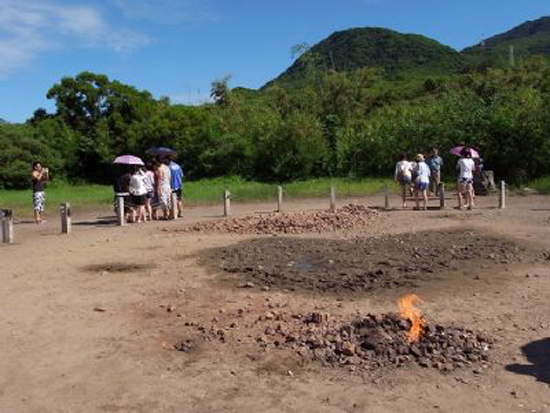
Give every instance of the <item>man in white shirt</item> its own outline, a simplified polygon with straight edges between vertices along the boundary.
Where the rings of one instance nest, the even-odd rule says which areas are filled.
[[[473,182],[474,172],[476,168],[469,148],[465,148],[462,150],[461,157],[456,165],[459,172],[458,181],[458,208],[462,210],[463,204],[463,197],[465,197],[465,201],[467,208],[471,210],[474,206],[474,195]]]

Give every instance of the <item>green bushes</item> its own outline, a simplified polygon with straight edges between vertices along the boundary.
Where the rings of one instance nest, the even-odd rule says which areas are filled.
[[[520,183],[550,174],[550,70],[544,60],[534,60],[507,70],[489,69],[484,72],[453,77],[410,78],[390,82],[377,68],[363,68],[353,72],[333,72],[313,76],[314,80],[301,88],[287,89],[276,86],[255,93],[226,87],[216,103],[195,107],[171,105],[167,98],[156,100],[147,92],[109,80],[106,76],[87,73],[64,79],[50,90],[49,96],[56,99],[57,111],[54,115],[38,109],[27,125],[0,125],[0,185],[6,189],[28,185],[29,163],[36,158],[48,164],[57,177],[105,182],[110,180],[112,159],[123,153],[142,155],[150,146],[161,145],[176,148],[188,178],[193,180],[226,175],[233,175],[270,182],[279,182],[325,176],[391,176],[397,154],[404,152],[411,156],[435,146],[440,148],[445,161],[445,175],[454,175],[456,158],[447,153],[454,145],[463,144],[477,146],[495,175],[512,183]]]

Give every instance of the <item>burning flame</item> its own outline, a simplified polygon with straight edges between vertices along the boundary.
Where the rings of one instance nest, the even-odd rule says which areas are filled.
[[[407,333],[409,341],[413,342],[418,340],[426,324],[421,312],[418,308],[415,307],[415,304],[421,302],[418,296],[414,294],[410,294],[402,297],[398,300],[398,304],[400,316],[404,319],[408,319],[412,324],[411,329]]]

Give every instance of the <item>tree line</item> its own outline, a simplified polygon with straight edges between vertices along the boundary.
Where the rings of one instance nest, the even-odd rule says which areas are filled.
[[[56,101],[55,114],[39,108],[25,124],[0,124],[0,186],[6,188],[27,187],[30,163],[37,158],[48,165],[55,176],[69,181],[110,182],[111,161],[118,155],[128,153],[140,155],[153,145],[170,146],[177,150],[188,179],[232,175],[264,181],[278,182],[324,176],[390,176],[397,155],[402,152],[413,155],[437,145],[445,154],[453,145],[464,144],[476,146],[498,178],[519,183],[548,174],[550,170],[550,68],[544,59],[533,58],[515,67],[505,68],[482,68],[458,75],[423,77],[389,80],[380,69],[366,67],[350,72],[308,70],[306,83],[297,88],[285,88],[275,85],[258,91],[231,87],[227,78],[212,82],[213,103],[197,106],[172,105],[168,98],[155,99],[149,92],[109,79],[106,75],[87,72],[62,79],[48,90],[47,97]],[[452,157],[447,155],[445,175],[454,174]]]

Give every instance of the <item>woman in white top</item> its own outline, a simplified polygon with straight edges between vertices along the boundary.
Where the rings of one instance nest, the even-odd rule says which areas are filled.
[[[137,210],[137,222],[143,222],[145,214],[145,206],[147,190],[144,181],[142,172],[140,167],[135,167],[132,174],[130,182],[129,189],[131,200],[132,208]],[[132,215],[132,221],[136,221]]]
[[[401,185],[402,194],[403,208],[407,208],[406,198],[408,189],[410,188],[412,177],[412,165],[407,159],[405,154],[400,154],[398,158],[395,169],[395,181]]]
[[[462,210],[463,204],[463,195],[465,198],[467,209],[472,209],[474,206],[474,197],[473,180],[475,169],[476,169],[475,164],[471,156],[471,152],[469,148],[465,148],[462,150],[461,157],[456,165],[459,172],[458,181],[458,208]]]
[[[419,195],[421,192],[424,201],[424,205],[423,209],[427,211],[428,193],[428,188],[429,188],[431,172],[429,167],[425,162],[423,154],[418,154],[415,159],[417,163],[416,171],[417,175],[416,182],[416,208],[419,209]]]

